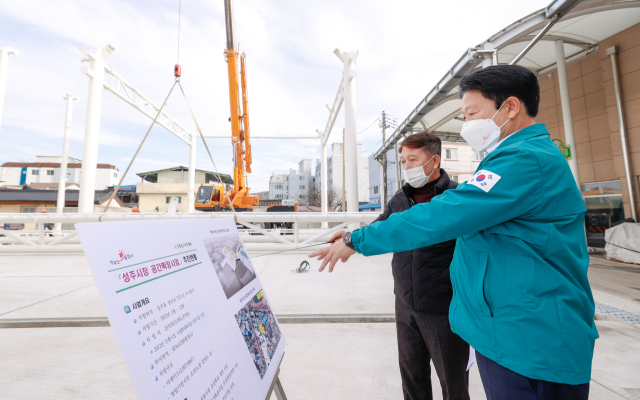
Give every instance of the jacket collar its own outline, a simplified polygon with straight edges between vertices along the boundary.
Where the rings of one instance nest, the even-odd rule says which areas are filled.
[[[534,137],[544,135],[549,136],[549,133],[544,123],[538,123],[524,128],[512,134],[503,140],[499,147],[493,151],[496,152],[505,148],[512,145],[517,144]]]
[[[522,129],[505,138],[503,143],[490,153],[481,161],[476,170],[476,173],[481,170],[487,162],[502,151],[512,146],[516,145],[534,137],[543,136],[549,137],[549,133],[544,124],[542,123],[538,123]]]
[[[435,193],[437,195],[442,193],[448,188],[450,183],[450,179],[448,175],[444,169],[440,168],[440,176],[437,181],[434,187]],[[401,188],[404,194],[407,199],[413,199],[413,194],[414,188],[407,183]]]

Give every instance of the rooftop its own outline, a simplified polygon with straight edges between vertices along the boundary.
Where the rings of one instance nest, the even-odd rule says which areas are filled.
[[[0,189],[0,203],[56,203],[57,201],[58,190],[48,189]],[[106,189],[102,190],[95,190],[94,199],[95,204],[101,204],[105,201],[107,201],[114,189]],[[77,203],[79,196],[79,190],[65,190],[65,203]],[[115,200],[119,202],[121,206],[123,205],[116,196]]]
[[[178,166],[164,169],[138,173],[136,175],[151,183],[156,183],[158,179],[158,174],[164,172],[178,171],[182,171],[187,172],[190,168],[180,165]],[[212,181],[217,182],[218,180],[218,174],[223,183],[233,184],[233,178],[229,175],[206,170],[196,169],[196,172],[201,172],[205,173],[205,178],[206,182]]]

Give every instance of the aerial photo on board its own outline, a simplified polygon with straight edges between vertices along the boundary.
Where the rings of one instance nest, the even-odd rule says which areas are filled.
[[[270,364],[281,337],[281,333],[274,315],[262,290],[239,310],[235,317],[248,349],[261,378],[263,378]]]
[[[203,241],[206,249],[227,298],[231,297],[255,278],[256,274],[239,235],[235,234]]]

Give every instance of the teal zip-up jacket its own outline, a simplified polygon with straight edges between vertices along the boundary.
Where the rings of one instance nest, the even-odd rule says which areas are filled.
[[[587,276],[589,260],[583,225],[586,208],[566,161],[550,138],[544,124],[535,124],[509,136],[481,162],[473,178],[425,203],[353,232],[352,241],[356,251],[366,256],[411,250],[458,238],[450,270],[454,291],[449,313],[451,329],[484,356],[511,370],[529,378],[568,384],[582,384],[590,381],[594,343],[598,335],[594,320],[594,302]]]

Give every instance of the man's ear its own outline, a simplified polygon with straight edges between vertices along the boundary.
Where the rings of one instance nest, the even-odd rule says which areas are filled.
[[[505,100],[504,107],[508,109],[507,116],[509,119],[513,119],[517,117],[522,111],[524,111],[522,102],[516,96],[511,96]]]

